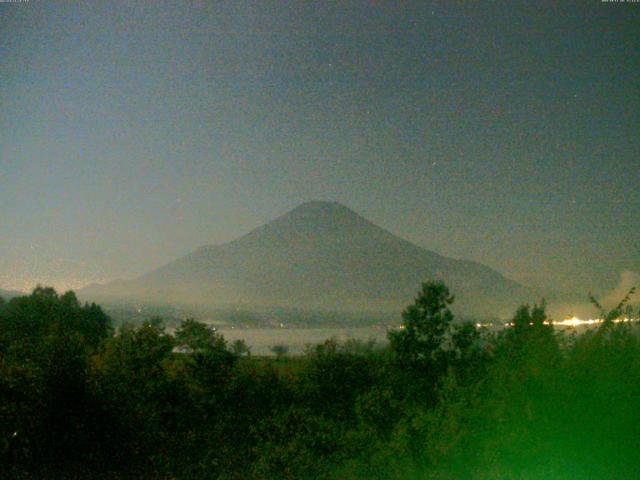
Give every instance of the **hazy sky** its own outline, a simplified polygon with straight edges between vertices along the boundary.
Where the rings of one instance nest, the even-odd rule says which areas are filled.
[[[0,287],[27,288],[38,282],[73,288],[92,281],[135,276],[203,245],[228,241],[310,199],[338,200],[380,225],[420,245],[448,255],[481,261],[522,282],[584,291],[612,286],[621,271],[640,271],[640,4],[589,2],[527,5],[523,2],[389,2],[381,1],[265,2],[42,2],[0,3]]]

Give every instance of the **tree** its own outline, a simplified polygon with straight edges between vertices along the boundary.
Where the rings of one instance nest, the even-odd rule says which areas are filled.
[[[525,304],[518,308],[512,320],[512,328],[506,332],[506,341],[504,345],[512,361],[516,363],[526,363],[530,365],[541,364],[547,362],[551,364],[556,363],[560,357],[559,345],[554,333],[553,325],[548,320],[545,300],[539,304],[535,304],[531,307]]]
[[[275,345],[270,348],[271,352],[275,354],[278,359],[280,359],[285,356],[286,356],[290,348],[286,345],[280,344],[276,344],[278,345]]]
[[[222,336],[218,335],[213,327],[204,323],[196,321],[192,317],[181,323],[175,333],[175,340],[178,345],[187,347],[193,351],[201,351],[210,348],[220,347],[220,342],[224,343]],[[226,348],[225,344],[222,348]]]
[[[103,423],[113,445],[117,445],[111,460],[114,465],[134,465],[143,467],[155,452],[160,452],[169,445],[168,423],[173,417],[172,413],[173,405],[177,403],[173,397],[177,390],[173,384],[166,368],[171,357],[174,344],[172,336],[166,335],[157,318],[136,327],[126,323],[118,329],[118,334],[107,340],[93,360],[93,395],[101,400],[104,417]]]
[[[193,319],[184,320],[175,333],[175,340],[178,346],[187,347],[189,354],[187,364],[193,379],[210,389],[227,383],[236,360],[236,355],[227,349],[227,343],[223,336],[217,333],[213,327]]]
[[[391,348],[404,365],[419,365],[433,367],[441,361],[443,343],[450,324],[453,319],[453,315],[449,308],[455,299],[443,282],[424,282],[422,288],[412,305],[406,308],[402,314],[403,323],[401,329],[397,331],[391,331],[388,336]]]
[[[301,372],[302,386],[310,403],[315,411],[321,411],[335,419],[339,419],[346,423],[355,421],[354,409],[356,398],[370,388],[373,382],[373,359],[371,355],[362,355],[349,352],[334,339],[328,339],[324,343],[316,345],[313,349],[309,348],[306,355],[308,362],[305,369]]]
[[[457,380],[463,382],[472,381],[477,377],[482,375],[482,369],[486,366],[487,356],[482,344],[483,339],[480,330],[472,323],[466,322],[453,326],[451,334],[451,347],[450,358],[453,364],[456,368]]]
[[[30,296],[18,297],[11,300],[3,309],[3,314],[0,320],[0,340],[26,351],[32,350],[36,343],[49,335],[80,335],[86,346],[95,349],[102,340],[110,336],[113,332],[110,318],[104,313],[100,307],[94,304],[81,306],[76,296],[71,290],[59,296],[53,288],[37,286]]]
[[[54,289],[37,286],[31,295],[14,298],[0,310],[0,316],[0,429],[0,450],[13,450],[14,460],[37,458],[41,469],[63,467],[64,460],[71,462],[85,461],[90,450],[93,459],[100,455],[87,439],[95,429],[96,404],[88,386],[89,358],[112,332],[109,317],[97,306],[81,305],[72,291],[59,296]]]
[[[516,312],[512,321],[514,331],[517,336],[524,335],[528,332],[552,331],[553,327],[547,323],[546,304],[544,300],[539,304],[534,304],[533,308],[528,305],[521,305]]]
[[[250,357],[251,352],[251,348],[247,345],[245,341],[241,339],[237,339],[231,344],[231,349],[234,354],[239,357],[245,355]]]

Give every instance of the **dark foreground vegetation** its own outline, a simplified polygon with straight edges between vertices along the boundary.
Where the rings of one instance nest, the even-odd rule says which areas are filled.
[[[80,305],[72,292],[60,296],[52,289],[38,288],[29,296],[0,303],[0,475],[12,478],[385,479],[640,479],[640,341],[632,325],[608,321],[583,335],[561,334],[545,323],[545,306],[521,307],[515,314],[513,327],[491,335],[479,331],[471,324],[455,324],[448,308],[452,300],[444,284],[425,284],[415,303],[403,312],[404,329],[389,333],[389,346],[380,352],[363,343],[326,341],[300,357],[256,358],[229,348],[224,339],[206,326],[192,320],[184,322],[173,336],[166,334],[158,320],[112,330],[110,320],[97,305]],[[622,306],[607,315],[609,320],[619,316]]]

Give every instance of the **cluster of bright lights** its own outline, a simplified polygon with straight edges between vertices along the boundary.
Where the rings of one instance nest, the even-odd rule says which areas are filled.
[[[560,321],[546,320],[542,323],[545,325],[549,325],[561,327],[569,327],[592,326],[604,323],[604,319],[599,318],[583,320],[575,316],[573,316]],[[611,320],[614,323],[624,323],[639,322],[640,318],[631,318],[625,317]],[[499,325],[493,323],[475,323],[476,328],[494,328]],[[507,322],[502,325],[506,328],[515,327],[515,322]],[[533,326],[533,322],[528,325]],[[399,328],[404,328],[404,325]]]
[[[574,316],[560,321],[546,320],[542,323],[545,325],[549,325],[563,327],[570,327],[591,326],[603,323],[605,320],[600,318],[583,320]],[[623,323],[640,322],[640,318],[631,318],[625,317],[612,320],[613,323]],[[476,328],[494,328],[498,326],[496,323],[479,323],[475,323]],[[503,324],[505,328],[515,327],[515,322],[508,322]],[[406,325],[400,324],[398,329],[404,330]],[[533,326],[533,323],[529,323],[530,326]]]
[[[605,320],[600,318],[583,320],[575,316],[561,321],[555,321],[551,323],[554,325],[572,327],[584,326],[595,325],[603,323]],[[632,318],[625,317],[621,318],[617,318],[612,320],[613,323],[625,323],[636,322],[640,320],[640,319],[636,318]]]
[[[600,318],[592,319],[588,319],[584,320],[574,316],[564,320],[558,321],[546,320],[543,322],[545,325],[549,325],[565,327],[571,327],[588,326],[597,325],[602,323],[606,320]],[[631,318],[626,317],[622,318],[612,319],[612,323],[624,323],[635,322],[640,321],[640,319],[636,318]],[[505,327],[511,327],[515,326],[513,322],[509,322],[504,324]],[[531,322],[530,325],[534,325]],[[481,324],[476,324],[479,326]]]
[[[489,328],[494,327],[494,324],[490,323],[477,323],[475,324],[476,328]]]

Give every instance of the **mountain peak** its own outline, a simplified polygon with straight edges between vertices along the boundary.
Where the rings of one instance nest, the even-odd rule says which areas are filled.
[[[289,214],[298,213],[303,213],[307,214],[312,213],[350,213],[354,215],[358,215],[355,212],[339,202],[335,201],[312,200],[303,203],[291,210]]]
[[[314,200],[303,203],[274,221],[270,225],[279,226],[283,226],[287,225],[296,229],[301,228],[323,229],[324,228],[346,228],[358,225],[362,226],[367,225],[374,226],[359,214],[342,204],[334,201],[327,201]]]

